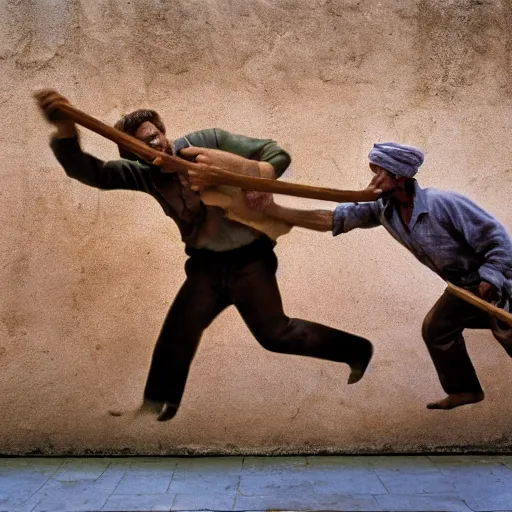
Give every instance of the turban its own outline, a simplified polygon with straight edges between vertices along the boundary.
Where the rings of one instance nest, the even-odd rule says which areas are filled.
[[[424,153],[421,149],[414,147],[391,142],[385,143],[375,143],[368,156],[370,162],[383,168],[396,175],[407,178],[411,178],[417,173],[418,169],[422,164],[424,160]]]

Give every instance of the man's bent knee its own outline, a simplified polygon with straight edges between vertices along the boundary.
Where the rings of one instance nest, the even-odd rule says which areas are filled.
[[[432,328],[433,322],[431,313],[428,313],[423,322],[421,331],[424,342],[428,345],[436,338],[435,333],[435,329]]]

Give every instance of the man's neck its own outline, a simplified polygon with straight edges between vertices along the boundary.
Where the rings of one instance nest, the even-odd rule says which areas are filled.
[[[411,194],[406,190],[401,190],[396,192],[393,196],[393,200],[396,204],[402,208],[407,208],[412,209],[414,205],[415,194],[414,189]]]

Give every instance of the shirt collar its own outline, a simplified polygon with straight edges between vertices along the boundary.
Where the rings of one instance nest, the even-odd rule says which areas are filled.
[[[173,155],[178,156],[180,156],[178,154],[180,150],[191,146],[191,144],[187,138],[188,137],[180,137],[182,138],[177,139],[172,142],[170,141],[172,145],[173,149]]]
[[[416,180],[414,180],[414,188],[415,192],[413,213],[409,225],[409,229],[413,229],[419,218],[423,214],[428,214],[429,211],[428,208],[427,196],[426,191],[419,186]]]
[[[426,190],[422,189],[418,184],[416,180],[412,180],[414,181],[414,189],[415,193],[413,209],[411,220],[408,227],[411,231],[422,214],[429,214],[427,196]],[[392,201],[387,198],[384,202],[384,209],[391,208]]]

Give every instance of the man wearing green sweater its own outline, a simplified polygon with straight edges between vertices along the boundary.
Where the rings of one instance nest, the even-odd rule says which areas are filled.
[[[185,267],[187,277],[170,308],[154,350],[141,411],[157,412],[159,421],[170,420],[176,413],[181,401],[190,367],[203,332],[219,313],[231,305],[235,306],[253,335],[264,348],[274,352],[307,356],[347,363],[350,367],[349,384],[361,379],[372,356],[372,344],[367,340],[355,335],[305,320],[290,318],[284,313],[276,278],[277,260],[274,250],[275,242],[256,230],[225,218],[218,208],[206,206],[184,177],[177,173],[165,173],[158,167],[120,148],[121,159],[105,162],[82,151],[74,123],[60,116],[54,105],[67,100],[53,91],[41,91],[36,98],[45,116],[58,129],[51,141],[51,148],[68,176],[90,186],[105,190],[124,189],[143,191],[153,196],[178,226],[188,257]],[[216,128],[198,131],[173,141],[167,138],[166,129],[159,115],[154,110],[138,110],[125,116],[115,124],[116,128],[135,137],[154,149],[195,161],[222,167],[234,172],[275,179],[282,175],[290,163],[290,156],[272,140],[251,138]]]

